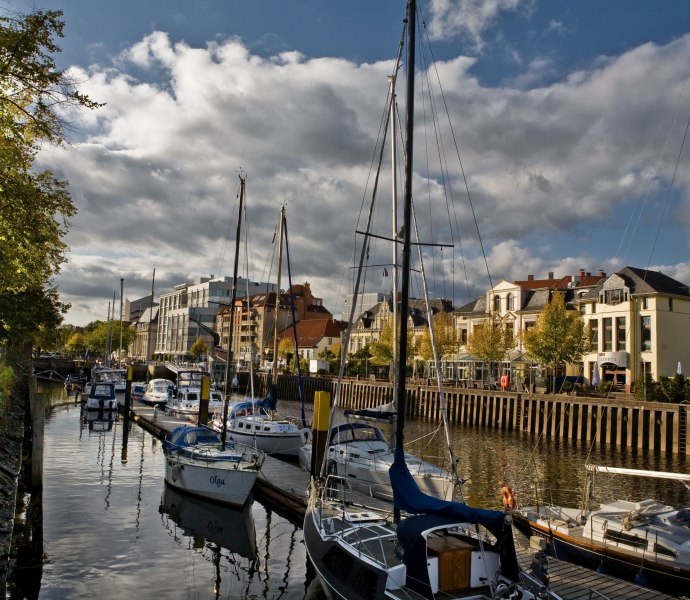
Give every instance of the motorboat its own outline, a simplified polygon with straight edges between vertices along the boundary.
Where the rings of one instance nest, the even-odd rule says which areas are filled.
[[[146,385],[140,399],[141,402],[148,405],[158,405],[160,408],[165,407],[174,388],[174,382],[171,380],[163,378],[153,378]]]
[[[676,594],[685,593],[690,589],[690,508],[671,506],[654,499],[630,500],[618,499],[601,503],[596,509],[564,507],[546,504],[535,506],[517,506],[513,512],[513,520],[516,527],[527,535],[539,535],[545,539],[547,554],[621,577],[666,593]],[[587,465],[588,474],[603,472],[681,480],[687,486],[690,482],[690,475]]]
[[[111,382],[103,382],[101,383],[93,383],[90,387],[88,395],[86,397],[84,408],[88,411],[116,411],[118,408],[118,403],[115,391],[115,384]]]
[[[127,375],[127,370],[125,369],[97,366],[92,369],[90,382],[86,383],[85,390],[87,394],[92,384],[107,383],[114,383],[115,393],[123,393],[126,391]]]
[[[205,427],[184,425],[174,429],[166,438],[163,445],[165,457],[165,482],[178,490],[216,502],[238,507],[243,506],[248,500],[265,458],[265,454],[253,447],[238,443],[232,440],[223,441],[219,433]]]
[[[204,376],[208,376],[208,373],[201,371],[179,371],[177,375],[177,381],[168,399],[166,408],[175,412],[185,414],[198,414],[200,407],[202,380]],[[209,403],[208,408],[209,414],[223,409],[223,397],[221,392],[216,389],[209,389]]]

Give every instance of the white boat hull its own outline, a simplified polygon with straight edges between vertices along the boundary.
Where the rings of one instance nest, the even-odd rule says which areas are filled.
[[[237,442],[253,446],[267,454],[277,454],[285,456],[297,457],[299,449],[303,443],[303,438],[299,431],[284,432],[278,431],[248,433],[244,431],[241,432],[236,429],[228,429],[228,435]]]
[[[238,507],[243,506],[248,500],[259,473],[258,469],[242,468],[244,464],[236,462],[236,466],[192,460],[175,454],[166,455],[165,474],[165,481],[171,486],[182,491],[213,501]]]

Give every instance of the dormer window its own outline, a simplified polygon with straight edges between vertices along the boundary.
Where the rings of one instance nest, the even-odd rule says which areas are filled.
[[[604,290],[603,295],[603,303],[609,305],[615,305],[619,304],[623,302],[624,296],[624,289],[612,289],[610,290]]]

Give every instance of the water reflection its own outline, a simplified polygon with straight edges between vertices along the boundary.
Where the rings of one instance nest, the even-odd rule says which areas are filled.
[[[465,425],[452,426],[451,441],[455,454],[460,458],[459,474],[468,481],[462,492],[457,491],[456,496],[474,505],[502,509],[500,489],[504,482],[510,484],[519,500],[526,503],[533,502],[537,493],[540,500],[570,506],[579,506],[585,486],[585,467],[587,463],[671,472],[689,473],[688,457],[665,453],[655,456],[642,450],[555,439],[538,438],[526,433],[474,429]],[[597,475],[594,488],[594,501],[598,502],[615,498],[633,499],[656,498],[674,506],[687,505],[690,501],[690,492],[678,482],[625,476]],[[408,423],[407,439],[414,440],[412,452],[443,456],[445,445],[444,436],[434,430],[427,421],[413,420]]]
[[[161,442],[124,418],[101,419],[96,410],[91,427],[72,396],[68,398],[62,386],[41,389],[53,404],[46,421],[43,502],[43,547],[31,555],[44,558],[28,577],[11,582],[8,588],[13,598],[76,598],[95,595],[104,600],[131,597],[198,598],[317,599],[321,593],[307,562],[300,524],[255,498],[245,514],[231,514],[227,508],[195,506],[186,498],[174,498],[164,485]],[[452,428],[450,441],[460,461],[460,474],[469,481],[463,490],[465,500],[477,506],[501,509],[500,486],[508,481],[521,501],[530,502],[538,486],[540,498],[572,506],[579,505],[584,486],[584,464],[589,463],[688,473],[687,457],[667,454],[653,456],[643,451],[550,439],[538,439],[525,433],[479,430],[459,425]],[[688,491],[675,482],[603,475],[595,479],[595,499],[652,497],[674,505],[689,505]],[[446,445],[445,436],[433,423],[410,419],[406,429],[412,452],[442,460]],[[281,412],[299,412],[299,403],[285,402]],[[255,550],[245,547],[253,538]]]
[[[90,429],[79,408],[61,386],[51,392],[52,407],[48,412],[45,431],[43,542],[37,567],[26,577],[9,582],[8,591],[12,598],[75,598],[96,596],[105,600],[130,596],[140,598],[241,598],[302,600],[313,577],[307,570],[301,527],[256,499],[241,512],[182,496],[164,487],[164,459],[160,441],[122,418]]]

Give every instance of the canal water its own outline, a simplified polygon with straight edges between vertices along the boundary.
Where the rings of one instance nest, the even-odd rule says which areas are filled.
[[[97,597],[101,599],[144,598],[216,599],[220,598],[314,600],[322,597],[306,558],[300,522],[255,498],[244,511],[236,511],[177,494],[165,487],[162,443],[132,423],[126,431],[122,417],[112,422],[83,415],[79,404],[69,402],[61,385],[44,389],[55,406],[50,410],[45,427],[42,561],[8,588],[9,598],[67,599]],[[501,509],[500,488],[505,482],[512,486],[519,501],[531,502],[537,492],[540,499],[578,507],[582,496],[586,463],[688,473],[687,458],[666,454],[652,456],[642,451],[534,438],[528,434],[473,429],[460,425],[452,427],[451,444],[459,461],[459,474],[468,481],[455,495],[476,506]],[[690,505],[690,492],[677,482],[597,474],[594,487],[595,501],[613,498],[656,498],[674,505]],[[418,420],[407,423],[406,434],[412,453],[443,459],[446,435],[435,424]],[[297,403],[284,403],[283,412],[299,414]]]

